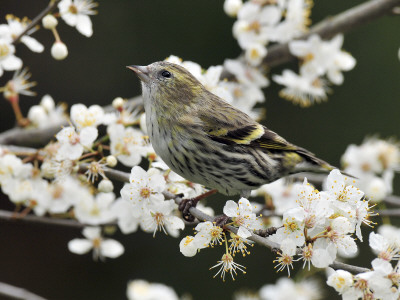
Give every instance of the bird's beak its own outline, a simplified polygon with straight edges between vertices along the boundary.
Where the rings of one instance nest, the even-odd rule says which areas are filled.
[[[135,72],[139,79],[146,83],[148,82],[150,78],[149,75],[149,71],[147,66],[144,66],[133,65],[129,66],[125,66],[129,69]]]

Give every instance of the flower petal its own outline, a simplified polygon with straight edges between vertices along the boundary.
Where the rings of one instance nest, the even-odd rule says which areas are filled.
[[[112,239],[107,239],[109,240],[104,240],[100,245],[100,254],[106,257],[115,258],[123,254],[124,252],[124,248],[122,244],[117,241]]]
[[[84,239],[74,239],[70,241],[69,240],[68,247],[69,251],[76,254],[84,254],[88,252],[93,248],[93,244],[90,240]]]
[[[77,30],[82,34],[87,37],[91,37],[93,33],[92,27],[92,23],[89,16],[85,15],[79,15],[78,18],[76,26]]]
[[[39,53],[44,51],[44,46],[39,42],[35,39],[29,36],[24,36],[21,38],[21,42],[23,42],[31,51]]]

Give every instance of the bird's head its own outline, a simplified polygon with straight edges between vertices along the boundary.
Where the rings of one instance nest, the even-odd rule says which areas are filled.
[[[191,73],[184,68],[176,64],[160,61],[151,64],[147,66],[142,66],[132,65],[127,67],[136,73],[136,74],[142,82],[143,94],[149,96],[151,101],[158,99],[172,103],[177,102],[183,104],[187,104],[200,95],[205,88],[203,86]],[[146,101],[150,99],[145,99]]]

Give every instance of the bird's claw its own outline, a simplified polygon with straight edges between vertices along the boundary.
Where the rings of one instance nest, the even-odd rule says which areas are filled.
[[[184,199],[180,202],[178,207],[179,209],[182,213],[183,218],[188,222],[192,222],[196,219],[195,218],[190,212],[190,208],[194,207],[197,205],[197,201],[196,201],[192,198],[190,199]]]

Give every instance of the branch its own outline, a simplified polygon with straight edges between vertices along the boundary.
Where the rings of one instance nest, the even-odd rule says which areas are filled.
[[[19,42],[22,37],[26,34],[41,21],[43,17],[44,17],[53,10],[54,10],[57,5],[61,0],[52,0],[46,8],[35,17],[32,21],[25,29],[21,34],[14,39],[12,43],[15,44]]]
[[[396,6],[400,6],[400,0],[370,0],[336,15],[337,16],[330,17],[322,21],[311,27],[309,32],[299,37],[298,39],[307,39],[310,35],[317,34],[324,39],[329,39],[339,33],[350,31],[375,20],[380,17],[390,14]],[[280,65],[295,59],[291,54],[287,43],[275,45],[268,48],[268,53],[263,62],[266,65],[270,68]]]
[[[330,265],[328,265],[332,268],[336,270],[340,269],[345,270],[351,273],[355,274],[367,272],[371,271],[370,269],[351,265],[337,261],[335,261]]]
[[[42,217],[34,215],[27,215],[23,217],[18,217],[18,214],[13,212],[4,210],[0,210],[0,221],[6,222],[25,223],[31,224],[32,223],[36,224],[61,226],[75,228],[82,228],[86,226],[92,226],[92,225],[81,223],[76,220],[70,219],[63,219],[51,217]],[[116,225],[116,223],[110,223],[106,224],[102,224],[103,226],[110,225]]]
[[[68,120],[60,120],[58,124],[54,124],[50,126],[42,128],[24,128],[16,127],[6,131],[0,133],[0,145],[10,145],[23,146],[40,147],[45,145],[53,138],[56,133],[60,131],[62,126],[68,126]],[[127,107],[133,111],[137,109],[142,103],[142,96],[137,96],[128,100]],[[115,111],[115,110],[111,105],[103,106],[104,112],[109,113]]]
[[[43,128],[36,128],[28,129],[17,127],[0,133],[0,144],[5,145],[10,145],[10,144],[22,146],[26,146],[39,147],[47,144],[54,136],[58,131],[60,131],[62,126],[67,126],[68,122],[62,120],[57,124]]]
[[[1,295],[13,298],[11,299],[30,300],[46,300],[46,299],[31,292],[25,289],[17,287],[14,286],[6,283],[0,282],[0,295]]]

